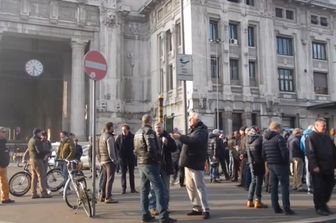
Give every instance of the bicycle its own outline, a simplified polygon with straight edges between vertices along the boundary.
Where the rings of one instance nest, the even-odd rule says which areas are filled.
[[[27,162],[26,161],[23,170],[16,173],[10,178],[9,183],[9,192],[14,196],[15,196],[19,197],[24,195],[30,190],[31,186],[32,175],[31,174],[29,170],[29,163]],[[62,188],[64,184],[64,177],[62,174],[61,170],[58,168],[51,168],[47,173],[46,178],[47,176],[47,187],[50,191],[55,192]]]
[[[78,210],[80,206],[82,206],[88,217],[92,217],[91,200],[88,193],[87,185],[85,177],[82,171],[76,169],[78,161],[74,160],[70,161],[68,160],[64,160],[64,162],[66,162],[68,173],[68,178],[65,184],[63,193],[63,197],[68,207],[72,208],[70,209]],[[75,199],[70,196],[75,194],[70,192],[74,191],[76,196]]]

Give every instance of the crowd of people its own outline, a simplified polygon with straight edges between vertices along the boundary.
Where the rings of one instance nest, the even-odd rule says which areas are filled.
[[[243,127],[227,136],[221,130],[216,129],[210,132],[197,113],[192,112],[189,117],[189,130],[186,134],[182,134],[176,129],[170,134],[164,128],[163,123],[153,123],[153,117],[147,114],[142,117],[142,127],[133,134],[127,124],[121,125],[121,134],[114,136],[114,126],[112,122],[106,123],[97,144],[97,157],[101,167],[99,177],[99,201],[107,203],[119,203],[112,196],[112,190],[116,171],[120,170],[122,194],[127,194],[127,173],[131,193],[139,193],[143,222],[154,222],[157,215],[161,223],[173,223],[178,221],[169,216],[170,185],[178,184],[186,188],[192,207],[187,216],[198,215],[203,219],[210,219],[210,212],[205,175],[210,174],[210,183],[231,182],[238,182],[238,186],[245,188],[248,192],[246,206],[250,208],[265,208],[269,207],[262,201],[262,189],[264,184],[265,191],[271,193],[271,205],[275,213],[295,214],[290,205],[290,184],[293,190],[313,194],[313,200],[317,215],[330,215],[331,211],[327,204],[330,199],[334,185],[334,169],[336,165],[336,149],[334,141],[335,131],[330,136],[327,131],[326,120],[322,118],[318,118],[313,125],[304,130],[296,128],[289,132],[284,132],[279,122],[271,122],[268,128],[263,131],[255,126]],[[46,175],[51,148],[46,132],[39,129],[34,129],[32,138],[29,140],[26,158],[30,162],[32,176],[31,195],[33,199],[40,198],[51,198],[47,186]],[[57,159],[72,160],[80,161],[83,152],[78,140],[74,134],[63,131],[60,134],[60,145],[57,151]],[[5,128],[0,128],[0,169],[1,199],[2,203],[10,203],[15,202],[9,198],[7,175],[7,167],[9,163],[9,152],[6,148]],[[137,164],[140,177],[140,188],[139,192],[135,188],[134,169]],[[68,173],[66,163],[59,163],[65,180]],[[282,208],[278,200],[279,183],[281,185],[282,203]],[[39,183],[40,194],[37,193],[37,183]],[[290,175],[294,176],[291,184]]]
[[[334,170],[336,163],[335,130],[331,128],[329,136],[327,129],[327,124],[325,118],[318,118],[313,125],[308,126],[305,130],[298,128],[293,129],[289,131],[283,131],[279,122],[274,122],[270,123],[269,128],[263,131],[255,126],[249,127],[243,127],[238,131],[233,132],[231,136],[227,137],[220,131],[216,129],[209,134],[210,141],[208,150],[209,158],[206,165],[209,167],[210,182],[215,183],[220,182],[219,166],[220,166],[225,179],[240,183],[236,186],[244,187],[248,192],[247,207],[262,208],[268,208],[261,200],[263,184],[265,187],[265,191],[271,193],[271,197],[272,207],[275,213],[284,213],[287,215],[292,215],[296,213],[290,208],[290,176],[293,176],[292,191],[305,192],[313,195],[314,206],[317,214],[325,216],[332,213],[327,204],[330,199],[334,185]],[[278,186],[280,182],[281,188],[283,210],[280,206],[278,200]]]

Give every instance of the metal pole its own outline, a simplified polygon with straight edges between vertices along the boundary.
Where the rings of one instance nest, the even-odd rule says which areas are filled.
[[[218,44],[216,41],[216,61],[217,69],[216,73],[217,71],[216,78],[216,128],[219,129],[219,67],[218,50]]]
[[[92,168],[91,166],[92,172],[92,213],[93,217],[95,216],[96,212],[96,80],[91,80],[93,81],[92,104],[92,149]]]
[[[187,108],[187,97],[186,84],[186,80],[184,80],[183,83],[183,109],[184,127],[184,131],[186,135],[188,131]],[[185,1],[181,0],[181,26],[182,32],[181,30],[182,38],[182,53],[185,54],[185,43],[184,26],[184,2]]]

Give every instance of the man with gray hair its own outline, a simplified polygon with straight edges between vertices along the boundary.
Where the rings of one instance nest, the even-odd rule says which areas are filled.
[[[140,197],[142,212],[142,222],[152,222],[156,219],[150,214],[149,207],[149,201],[148,197],[150,190],[150,186],[151,184],[155,193],[157,202],[156,206],[159,212],[159,223],[174,223],[178,221],[169,217],[168,208],[168,201],[167,192],[163,181],[161,177],[160,172],[161,152],[159,144],[158,139],[155,132],[152,128],[152,119],[151,115],[147,114],[142,117],[142,126],[136,133],[134,137],[134,143],[135,153],[138,158],[138,166],[140,174],[141,186],[140,193]]]
[[[322,215],[327,215],[332,214],[327,204],[330,200],[334,185],[335,185],[334,173],[334,169],[336,164],[336,149],[335,145],[331,139],[326,132],[326,120],[323,118],[318,118],[315,122],[313,132],[308,139],[309,149],[307,152],[309,161],[309,169],[312,176],[312,181],[314,189],[313,196],[314,194],[314,203],[317,214]]]
[[[272,184],[271,199],[273,208],[275,213],[283,213],[283,211],[280,207],[278,200],[278,187],[279,181],[281,184],[281,190],[283,207],[286,215],[292,215],[296,213],[290,209],[289,192],[289,151],[286,145],[285,139],[281,135],[281,127],[280,123],[276,122],[271,122],[268,130],[265,131],[263,138],[263,151],[262,151],[264,159],[266,160],[272,173],[271,178]]]
[[[174,139],[179,140],[183,143],[181,154],[181,166],[185,167],[185,174],[186,186],[189,197],[193,205],[193,208],[191,212],[186,215],[190,216],[195,215],[202,215],[204,220],[210,217],[208,202],[207,191],[206,186],[204,180],[204,170],[205,162],[207,158],[208,140],[208,130],[207,126],[203,124],[198,114],[193,112],[189,117],[189,121],[190,129],[187,135],[181,135],[180,133],[176,133],[172,134]]]

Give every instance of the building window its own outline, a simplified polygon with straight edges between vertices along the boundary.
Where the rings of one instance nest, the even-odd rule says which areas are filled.
[[[255,45],[255,34],[254,30],[255,30],[253,26],[249,26],[248,29],[248,46],[250,47],[254,47]]]
[[[275,8],[275,13],[276,17],[281,18],[283,18],[283,9],[281,8]]]
[[[293,56],[293,49],[292,42],[292,38],[278,36],[277,39],[277,54],[282,55]]]
[[[328,19],[325,17],[320,17],[320,25],[323,26],[328,26]]]
[[[231,80],[239,80],[239,60],[237,59],[230,59],[230,76]]]
[[[219,63],[219,58],[215,56],[211,56],[211,78],[214,79],[219,78],[219,66],[217,65],[219,65],[218,61]]]
[[[316,94],[328,94],[328,77],[327,73],[315,72],[314,73],[314,90]]]
[[[312,15],[311,16],[311,24],[316,24],[317,26],[318,22],[318,16]]]
[[[167,80],[167,91],[172,90],[173,88],[173,65],[169,65],[168,67]]]
[[[293,20],[294,18],[294,11],[290,10],[286,10],[286,19]]]
[[[166,41],[167,49],[168,51],[172,51],[172,35],[170,30],[166,31]]]
[[[252,126],[258,126],[257,113],[252,113],[251,116],[251,120]]]
[[[249,61],[249,78],[252,80],[256,80],[256,62],[254,61]]]
[[[254,6],[254,0],[246,0],[246,4],[250,6]]]
[[[164,45],[164,43],[163,38],[159,37],[159,46],[160,56],[163,56],[164,54],[164,49],[163,51]]]
[[[232,131],[238,131],[242,126],[242,113],[237,113],[233,112],[232,115]]]
[[[294,92],[294,83],[293,70],[291,69],[280,68],[278,69],[279,77],[279,89],[280,91],[289,92]]]
[[[230,23],[229,26],[229,33],[230,43],[233,44],[237,44],[238,42],[237,43],[238,39],[238,25],[233,23]]]
[[[210,40],[215,40],[219,39],[218,26],[218,21],[216,20],[210,20],[209,23],[209,36]]]
[[[326,44],[324,43],[313,42],[312,45],[312,49],[313,59],[323,60],[327,60],[326,51]]]
[[[163,92],[164,90],[164,73],[162,67],[160,70],[160,92]]]
[[[175,28],[176,30],[176,38],[177,46],[181,46],[181,41],[182,43],[181,38],[181,24],[179,23],[177,23]]]

